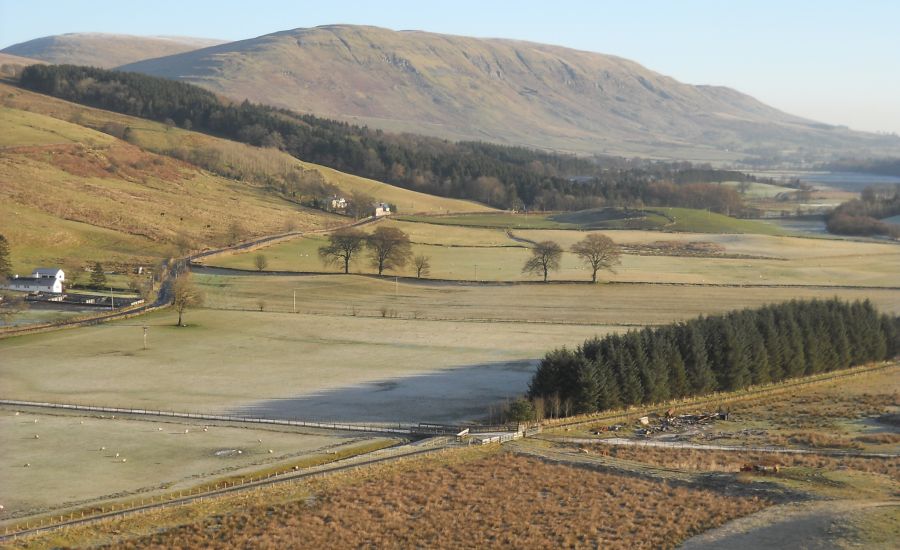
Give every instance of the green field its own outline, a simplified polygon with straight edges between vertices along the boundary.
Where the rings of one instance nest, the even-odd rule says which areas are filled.
[[[274,427],[266,429],[212,425],[205,432],[202,424],[173,420],[139,420],[71,414],[59,415],[39,414],[27,411],[17,414],[10,408],[0,411],[0,445],[4,450],[0,463],[3,474],[0,484],[5,510],[2,520],[7,520],[53,511],[85,507],[97,502],[115,499],[133,500],[195,487],[215,479],[244,474],[307,457],[325,454],[375,440],[367,437]]]
[[[436,216],[400,216],[401,220],[447,226],[480,227],[511,229],[624,229],[657,230],[672,232],[726,233],[751,233],[771,235],[783,235],[785,231],[774,225],[752,220],[744,220],[702,210],[682,208],[648,208],[641,210],[624,210],[616,207],[582,211],[550,214],[501,213]]]
[[[494,372],[482,365],[505,365],[541,357],[546,350],[562,345],[575,345],[593,335],[795,298],[840,296],[849,299],[871,298],[884,311],[900,312],[900,291],[867,290],[676,287],[661,285],[425,285],[342,275],[294,277],[197,275],[207,295],[208,308],[186,313],[187,328],[175,328],[175,312],[163,312],[117,323],[0,340],[0,373],[5,395],[10,398],[183,410],[222,411],[253,407],[272,400],[315,396],[332,390],[336,399],[362,385],[438,374],[449,392],[456,383]],[[528,373],[523,373],[516,386],[495,388],[493,393],[459,398],[459,403],[483,402],[476,411],[483,415],[489,400],[523,391]],[[442,407],[454,410],[460,404],[449,401],[440,405],[418,402],[409,411],[411,421]],[[386,409],[380,403],[353,420],[366,421],[401,405],[398,401]],[[150,326],[150,349],[142,350],[142,327]],[[298,313],[292,313],[295,293]]]
[[[653,282],[748,285],[771,284],[855,286],[897,286],[896,272],[900,272],[900,246],[888,243],[862,243],[839,240],[751,234],[676,233],[625,230],[602,232],[619,244],[641,247],[659,242],[689,243],[693,242],[712,243],[724,248],[722,257],[699,257],[678,255],[624,254],[614,273],[601,272],[600,279],[619,282]],[[503,230],[477,227],[447,226],[390,220],[382,223],[402,229],[410,235],[414,253],[428,255],[431,260],[430,278],[451,280],[518,281],[537,280],[534,276],[521,273],[521,268],[530,254],[528,241],[554,240],[567,249],[587,234],[582,230],[514,230],[513,235],[527,242],[516,241]],[[307,272],[335,272],[338,268],[323,265],[316,251],[327,241],[323,235],[280,242],[253,252],[212,257],[205,260],[206,265],[253,270],[253,257],[262,253],[269,261],[268,270]],[[551,273],[551,280],[588,281],[591,275],[575,255],[567,253],[562,256],[561,270]],[[351,265],[351,271],[357,273],[373,273],[365,253]],[[415,276],[414,270],[409,266],[393,275]]]

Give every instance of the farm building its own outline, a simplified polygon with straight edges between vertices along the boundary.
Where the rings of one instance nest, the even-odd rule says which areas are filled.
[[[336,196],[332,198],[331,205],[332,209],[339,209],[341,210],[346,209],[347,205],[346,199],[342,197],[338,198]]]
[[[386,216],[391,214],[391,209],[389,205],[384,203],[381,203],[376,206],[375,211],[375,217],[381,217]]]
[[[65,279],[65,274],[63,270],[56,268],[36,268],[30,277],[21,277],[16,275],[8,281],[7,288],[15,291],[32,292],[63,293],[63,288],[62,284]]]

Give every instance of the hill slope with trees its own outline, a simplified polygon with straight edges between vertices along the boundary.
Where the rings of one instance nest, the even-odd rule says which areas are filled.
[[[248,100],[397,132],[412,132],[456,140],[474,140],[582,153],[705,161],[799,155],[806,159],[858,152],[900,155],[900,138],[853,131],[788,115],[735,90],[719,86],[688,85],[620,57],[525,41],[488,39],[350,25],[331,25],[295,29],[128,65],[120,68],[193,83],[236,100]]]
[[[208,91],[192,85],[144,75],[65,65],[28,67],[21,75],[21,87],[96,107],[206,132],[256,146],[283,150],[300,159],[429,194],[474,200],[496,207],[553,210],[577,210],[599,206],[639,204],[694,207],[734,213],[742,209],[739,194],[731,187],[703,184],[711,181],[755,179],[745,174],[682,163],[662,163],[606,158],[596,162],[590,159],[476,142],[452,142],[410,134],[395,134],[246,102],[235,104],[224,101]]]

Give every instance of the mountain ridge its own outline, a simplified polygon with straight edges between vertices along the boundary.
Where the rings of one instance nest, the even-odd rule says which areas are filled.
[[[475,38],[413,30],[395,31],[374,26],[329,25],[280,31],[253,38],[144,59],[116,68],[194,83],[237,101],[252,101],[395,132],[423,134],[454,140],[477,140],[573,153],[677,159],[726,163],[745,159],[819,161],[850,153],[861,156],[900,156],[900,139],[825,124],[782,112],[734,89],[717,85],[689,85],[622,57],[521,40],[498,38]]]
[[[47,36],[12,45],[0,51],[5,54],[29,58],[48,63],[86,65],[109,68],[146,59],[166,56],[225,43],[225,41],[216,39],[176,36],[141,36],[113,33],[82,32]]]

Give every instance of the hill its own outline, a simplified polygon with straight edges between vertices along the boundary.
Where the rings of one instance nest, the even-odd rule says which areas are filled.
[[[826,157],[839,150],[900,153],[900,139],[850,131],[783,113],[737,91],[723,87],[688,85],[619,57],[521,41],[474,38],[362,26],[336,25],[291,30],[126,65],[121,68],[195,83],[232,98],[250,100],[394,131],[422,133],[453,139],[478,140],[579,152],[705,160],[735,159],[750,156],[778,157],[803,150],[806,156]]]
[[[85,107],[0,84],[0,232],[11,241],[13,266],[20,271],[45,263],[73,264],[96,260],[114,264],[147,263],[174,253],[187,244],[199,248],[224,244],[232,240],[280,232],[290,228],[317,229],[347,223],[347,218],[303,207],[253,178],[252,170],[266,166],[270,178],[282,169],[314,174],[344,194],[362,193],[396,204],[408,211],[434,212],[487,210],[482,205],[424,195],[298,161],[288,155],[167,126],[163,124]],[[196,166],[190,158],[213,158],[232,165],[236,171],[232,177]],[[129,129],[129,142],[114,136],[125,127]]]
[[[58,64],[68,64],[85,65],[109,68],[142,60],[171,55],[220,44],[221,40],[202,38],[158,36],[140,36],[100,33],[69,33],[65,34],[43,37],[10,46],[0,51],[5,54],[30,58],[35,60]]]

